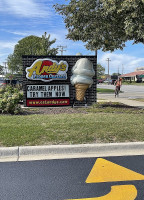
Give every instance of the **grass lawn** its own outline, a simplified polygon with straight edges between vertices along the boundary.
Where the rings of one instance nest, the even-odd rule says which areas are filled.
[[[144,99],[142,98],[135,98],[137,99],[133,99],[133,100],[141,102],[144,102]]]
[[[123,80],[122,85],[133,85],[140,86],[144,86],[144,82],[140,83],[134,82],[129,83],[131,82],[124,82]]]
[[[114,93],[115,91],[116,90],[110,89],[98,88],[97,87],[97,92],[100,93]]]
[[[123,107],[122,105],[114,103],[101,103],[89,108],[85,108],[86,113],[64,114],[41,114],[19,115],[0,115],[0,146],[11,146],[34,145],[61,144],[77,144],[86,143],[117,142],[140,141],[144,141],[144,125],[143,121],[144,117],[144,110],[142,109],[131,108]]]
[[[97,93],[115,93],[115,90],[113,89],[99,88],[97,88]],[[120,93],[123,93],[123,91],[120,91]]]

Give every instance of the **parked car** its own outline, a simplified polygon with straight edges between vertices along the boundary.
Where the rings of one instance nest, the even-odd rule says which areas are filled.
[[[105,81],[102,79],[98,79],[97,82],[97,84],[102,83]]]
[[[6,85],[6,84],[5,80],[0,80],[0,88]]]
[[[109,82],[110,81],[106,79],[107,80],[103,80],[105,81],[103,82],[108,84]]]
[[[112,84],[112,80],[110,79],[108,83],[110,86]]]
[[[2,87],[8,85],[16,86],[20,86],[23,84],[21,83],[17,80],[12,79],[14,80],[5,79],[4,80],[0,80],[0,87]]]
[[[106,83],[109,85],[112,84],[112,80],[110,78],[109,80],[107,79],[103,82]]]

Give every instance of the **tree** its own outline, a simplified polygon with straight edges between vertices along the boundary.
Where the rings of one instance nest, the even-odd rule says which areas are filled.
[[[11,70],[12,75],[13,73],[14,72],[20,71],[20,73],[22,69],[20,67],[22,64],[21,56],[15,53],[8,55],[7,60],[7,62],[9,70]]]
[[[105,73],[105,69],[101,64],[97,64],[97,79],[100,79],[102,75],[103,76]]]
[[[4,71],[4,66],[0,65],[0,75],[2,75]]]
[[[113,73],[112,76],[120,76],[122,74],[118,73]]]
[[[68,30],[67,38],[71,39],[75,41],[82,40],[80,41],[86,42],[87,49],[92,50],[101,49],[104,51],[109,51],[107,50],[113,51],[116,49],[123,49],[125,46],[125,42],[129,40],[133,40],[133,43],[137,43],[141,42],[144,43],[144,0],[84,0],[70,0],[69,4],[65,5],[56,4],[54,6],[57,12],[63,16],[66,27]]]
[[[46,31],[43,36],[42,34],[42,37],[33,36],[33,35],[26,37],[22,39],[15,45],[13,54],[10,54],[7,59],[8,67],[12,72],[22,72],[22,55],[56,55],[58,51],[58,49],[56,48],[51,48],[51,45],[55,43],[56,41],[56,39],[50,41],[50,35],[47,36],[47,35]]]
[[[45,32],[43,36],[42,34],[42,42],[41,40],[42,44],[42,47],[41,52],[38,52],[42,54],[40,55],[56,55],[58,52],[58,48],[50,48],[52,44],[54,44],[56,41],[56,39],[54,39],[50,41],[50,33],[47,37],[47,33]]]

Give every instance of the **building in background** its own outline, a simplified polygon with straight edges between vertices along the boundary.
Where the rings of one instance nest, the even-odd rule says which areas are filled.
[[[5,75],[0,75],[0,80],[4,80],[5,79]]]
[[[124,81],[127,81],[134,82],[132,81],[137,82],[144,82],[144,67],[140,67],[136,68],[134,72],[129,73],[121,75],[120,77],[122,77]]]
[[[134,70],[137,71],[144,71],[144,67],[138,67]]]

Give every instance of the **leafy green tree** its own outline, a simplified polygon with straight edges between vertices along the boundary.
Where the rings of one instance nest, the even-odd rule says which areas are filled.
[[[14,72],[18,72],[22,73],[22,55],[56,55],[58,51],[58,49],[56,48],[50,48],[52,47],[50,46],[56,42],[56,39],[52,40],[50,40],[50,35],[47,36],[47,35],[46,31],[43,36],[42,34],[42,37],[33,36],[33,35],[26,37],[22,39],[15,45],[13,54],[10,54],[7,59],[8,67],[11,71],[12,73]]]
[[[112,76],[120,76],[122,74],[118,73],[113,73]]]
[[[54,39],[50,41],[50,35],[49,33],[47,37],[47,33],[45,32],[43,36],[42,34],[42,42],[41,40],[42,44],[42,47],[40,52],[39,53],[39,54],[44,55],[56,55],[58,52],[58,48],[50,48],[52,44],[53,45],[56,41],[56,39]]]
[[[7,60],[7,62],[9,70],[11,70],[12,75],[13,73],[14,72],[21,71],[20,68],[21,70],[22,61],[21,60],[21,56],[15,53],[8,55]]]
[[[101,64],[97,64],[97,78],[100,79],[101,77],[101,76],[105,75],[105,69]]]
[[[101,49],[104,51],[109,51],[107,50],[113,51],[116,49],[123,49],[125,46],[125,42],[129,40],[133,40],[133,43],[137,43],[141,42],[144,43],[144,0],[84,0],[71,0],[68,4],[64,5],[56,4],[54,6],[57,12],[63,16],[66,27],[68,30],[67,38],[71,39],[75,41],[82,40],[80,41],[86,42],[86,48],[92,50]]]
[[[23,55],[21,54],[26,55],[36,55],[39,48],[41,48],[41,38],[36,36],[32,36],[34,35],[30,36],[24,38],[17,42],[19,43],[15,45],[14,52],[16,54],[19,56]]]

